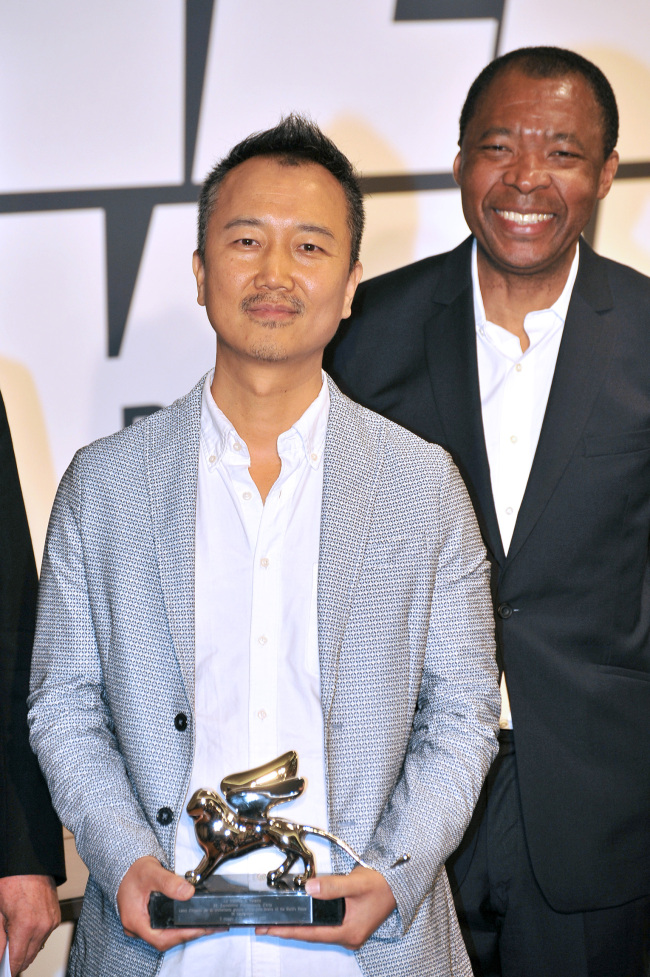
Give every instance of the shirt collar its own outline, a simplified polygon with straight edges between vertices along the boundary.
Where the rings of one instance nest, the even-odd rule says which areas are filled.
[[[547,310],[539,310],[554,313],[564,326],[573,288],[577,275],[579,263],[579,246],[576,246],[574,258],[563,291],[554,304]],[[474,237],[472,248],[471,270],[472,278],[475,324],[477,330],[486,325],[487,321],[479,282],[477,256],[477,241]]]
[[[278,439],[278,452],[281,456],[293,445],[300,444],[300,450],[311,467],[316,469],[322,461],[326,436],[330,402],[329,389],[325,373],[322,371],[322,385],[319,394],[303,414],[288,431],[282,433]],[[245,463],[250,465],[250,457],[245,443],[227,417],[216,404],[211,393],[211,386],[214,375],[213,369],[205,379],[202,394],[201,421],[201,446],[210,470],[218,464],[227,448],[232,448]]]

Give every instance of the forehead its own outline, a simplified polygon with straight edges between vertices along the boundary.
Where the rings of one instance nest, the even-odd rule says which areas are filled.
[[[257,219],[300,224],[324,224],[333,231],[344,233],[347,229],[347,200],[342,186],[330,172],[318,163],[304,162],[292,163],[273,157],[254,157],[238,165],[227,174],[220,185],[210,220],[211,224],[222,224],[241,216],[249,216]]]
[[[582,139],[592,136],[602,140],[604,133],[602,110],[588,81],[580,74],[570,73],[556,77],[544,78],[531,77],[515,66],[498,74],[479,98],[475,112],[468,126],[474,136],[478,138],[487,127],[496,127],[552,134],[572,134]]]

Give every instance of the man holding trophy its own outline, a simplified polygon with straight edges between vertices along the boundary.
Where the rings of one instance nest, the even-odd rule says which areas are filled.
[[[217,337],[216,368],[185,397],[139,424],[79,451],[60,485],[46,544],[31,693],[31,737],[63,823],[71,829],[91,874],[70,962],[70,974],[88,977],[186,977],[191,974],[430,975],[471,975],[443,864],[461,839],[496,747],[498,696],[487,563],[465,487],[448,454],[346,399],[322,371],[322,352],[349,308],[362,271],[358,259],[363,219],[362,197],[350,163],[314,125],[292,115],[273,129],[244,139],[207,177],[200,199],[198,247],[193,260],[199,297]],[[345,898],[345,917],[341,925],[269,926],[214,931],[196,927],[153,929],[148,908],[152,890],[183,902],[196,891],[183,877],[202,857],[187,806],[200,818],[199,802],[234,771],[254,769],[291,750],[297,752],[308,789],[281,816],[327,830],[360,857],[316,837],[316,875],[304,884],[315,901]],[[275,847],[261,847],[216,869],[265,876],[282,861]],[[232,790],[232,805],[247,792]]]

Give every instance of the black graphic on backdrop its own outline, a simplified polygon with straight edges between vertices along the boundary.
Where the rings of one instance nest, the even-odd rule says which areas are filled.
[[[210,33],[215,11],[215,0],[186,0],[184,178],[181,185],[69,191],[52,191],[0,194],[0,213],[9,213],[102,208],[106,215],[106,263],[108,319],[107,356],[119,356],[152,213],[155,205],[196,202],[199,188],[191,180],[196,144]],[[466,0],[460,5],[457,0],[396,0],[394,22],[425,20],[493,19],[497,21],[494,55],[498,53],[506,0]],[[447,189],[455,187],[452,172],[369,175],[361,180],[364,191],[372,194]],[[650,161],[621,164],[616,179],[650,178]],[[150,407],[125,408],[125,421],[150,412]],[[597,210],[585,233],[589,241],[595,238]]]
[[[19,193],[0,195],[0,213],[103,208],[106,215],[106,259],[108,322],[107,353],[109,357],[119,356],[153,208],[160,204],[192,203],[197,200],[198,188],[191,180],[214,0],[186,0],[184,182],[180,185],[89,190]]]

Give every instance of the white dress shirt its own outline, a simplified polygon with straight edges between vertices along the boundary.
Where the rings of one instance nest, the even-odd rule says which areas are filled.
[[[195,592],[195,752],[187,800],[198,787],[218,789],[223,776],[262,764],[291,748],[299,754],[299,772],[308,782],[303,796],[275,811],[277,815],[327,828],[327,814],[323,718],[321,706],[317,624],[317,583],[324,449],[329,409],[329,390],[324,380],[319,395],[293,427],[278,438],[281,472],[264,503],[249,473],[250,456],[246,445],[212,399],[209,375],[203,390],[196,521]],[[252,928],[240,928],[204,938],[166,952],[160,974],[164,977],[217,977],[292,977],[301,972],[313,977],[359,977],[360,971],[353,953],[342,948],[256,936]],[[180,874],[197,866],[202,854],[194,835],[193,823],[184,810],[178,827],[175,851],[175,871]],[[226,874],[255,872],[263,876],[284,861],[282,853],[270,847],[226,863],[216,871]],[[329,842],[309,837],[319,875],[331,872]]]
[[[477,244],[475,239],[472,254],[472,279],[482,417],[495,509],[504,550],[507,554],[530,473],[544,417],[569,304],[578,269],[579,251],[577,247],[564,290],[551,308],[527,313],[523,326],[531,344],[523,354],[519,339],[502,327],[487,320],[479,283],[477,260]],[[502,676],[502,707],[500,723],[502,728],[513,728],[505,681]]]

